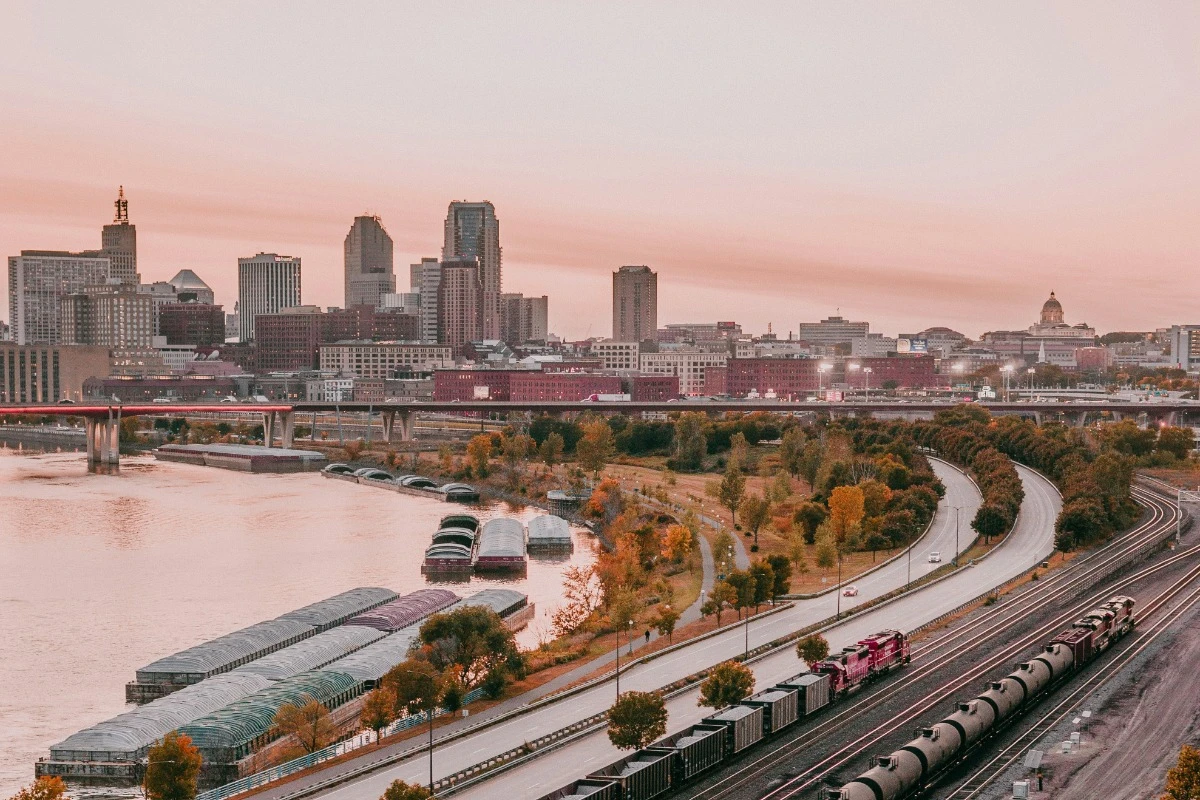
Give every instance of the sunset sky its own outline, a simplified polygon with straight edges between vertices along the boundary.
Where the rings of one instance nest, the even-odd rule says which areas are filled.
[[[303,256],[303,300],[322,305],[342,304],[342,241],[355,214],[378,213],[395,241],[398,283],[406,289],[408,263],[438,254],[449,200],[492,200],[501,221],[505,290],[550,295],[551,330],[570,338],[611,334],[611,272],[621,264],[648,264],[659,272],[659,323],[735,319],[751,332],[786,331],[837,311],[889,334],[945,323],[966,333],[1029,326],[1052,288],[1063,302],[1068,321],[1135,331],[1200,320],[1200,14],[1199,3],[395,3],[19,3],[0,1],[0,251],[96,248],[119,184],[124,184],[138,231],[142,279],[163,280],[188,267],[207,280],[230,312],[236,297],[236,258],[264,251]]]

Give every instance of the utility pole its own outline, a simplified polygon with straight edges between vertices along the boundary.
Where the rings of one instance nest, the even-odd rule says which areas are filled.
[[[958,567],[959,551],[959,533],[961,514],[961,507],[951,507],[956,511],[955,546],[954,558],[953,562],[955,567]]]

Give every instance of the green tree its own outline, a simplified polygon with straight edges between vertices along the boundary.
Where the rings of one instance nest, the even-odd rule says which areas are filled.
[[[733,537],[728,531],[722,528],[714,538],[712,546],[715,564],[718,575],[727,574],[733,570],[735,565],[735,546]]]
[[[816,530],[828,517],[828,511],[822,504],[809,501],[801,504],[794,513],[794,520],[803,527],[805,541],[809,544],[815,544]]]
[[[827,529],[827,524],[822,524],[817,536],[815,557],[817,568],[828,569],[836,565],[838,556],[837,544],[832,532]]]
[[[727,607],[734,607],[738,600],[738,592],[734,587],[724,581],[720,581],[714,585],[711,595],[702,607],[701,612],[706,616],[712,615],[716,617],[716,622],[719,627],[723,610]]]
[[[539,455],[542,460],[548,467],[552,467],[561,462],[562,457],[564,450],[564,440],[562,435],[557,432],[551,432],[546,436],[539,449]]]
[[[724,583],[732,587],[737,595],[733,605],[738,612],[739,619],[741,618],[743,609],[749,609],[754,603],[756,582],[748,571],[734,570],[726,576]]]
[[[827,640],[819,634],[813,634],[799,639],[796,649],[798,657],[804,660],[806,664],[810,666],[826,658],[829,653],[829,645]]]
[[[30,786],[21,788],[10,800],[65,800],[66,785],[59,776],[40,776]]]
[[[699,412],[685,412],[676,420],[675,429],[674,469],[693,472],[701,470],[707,450],[707,439],[705,431],[708,421],[706,416]]]
[[[668,605],[660,606],[653,620],[653,625],[659,634],[668,638],[668,642],[671,643],[674,629],[680,617],[680,613]]]
[[[716,665],[701,685],[698,706],[721,709],[743,700],[750,695],[754,685],[754,676],[749,667],[732,660]]]
[[[881,533],[876,531],[869,534],[866,538],[864,544],[866,548],[872,551],[872,560],[874,563],[877,552],[882,549],[887,549],[890,543],[887,537]]]
[[[428,800],[433,797],[428,788],[420,785],[409,784],[401,780],[394,780],[387,788],[379,800]]]
[[[197,784],[202,762],[200,753],[188,736],[175,732],[170,732],[159,743],[149,748],[143,782],[143,790],[148,800],[194,800],[197,793]]]
[[[731,512],[732,521],[736,528],[736,512],[745,495],[746,479],[736,464],[731,462],[727,466],[723,476],[719,482],[712,482],[705,490]]]
[[[811,488],[815,489],[816,478],[821,469],[824,459],[823,449],[819,441],[811,440],[804,446],[803,457],[800,463],[800,474]]]
[[[979,533],[985,536],[985,541],[989,541],[991,537],[1000,536],[1005,533],[1010,523],[1010,518],[1003,508],[994,503],[985,502],[978,510],[970,526]]]
[[[751,564],[748,572],[753,582],[752,595],[756,614],[760,605],[771,600],[774,586],[774,572],[770,564],[762,560],[758,560]]]
[[[792,426],[785,431],[781,440],[779,455],[781,467],[789,475],[796,477],[802,473],[804,454],[804,449],[806,445],[806,437],[799,426]]]
[[[1155,445],[1155,451],[1169,453],[1179,460],[1186,460],[1196,445],[1192,429],[1180,427],[1164,427],[1159,432],[1157,441]]]
[[[1188,745],[1183,745],[1177,760],[1177,765],[1168,771],[1164,794],[1161,796],[1161,800],[1200,800],[1200,749],[1195,748]]]
[[[759,531],[769,518],[771,510],[771,502],[766,496],[756,495],[747,495],[741,502],[740,508],[744,525],[753,535],[753,546],[757,551],[758,543],[758,535]]]
[[[281,737],[294,735],[306,753],[312,753],[329,745],[336,736],[336,728],[330,717],[328,709],[317,700],[311,698],[303,703],[286,703],[278,709],[273,720],[274,728]]]
[[[524,660],[516,645],[513,633],[493,610],[478,606],[469,606],[446,613],[436,614],[427,619],[420,628],[420,639],[423,644],[425,656],[432,665],[443,672],[456,667],[463,687],[468,691],[487,682],[498,693],[507,678],[524,676]]]
[[[622,750],[642,749],[665,734],[668,714],[662,697],[654,692],[629,691],[622,694],[608,711],[608,737],[613,745]]]
[[[744,434],[740,431],[735,433],[731,436],[730,443],[730,451],[728,463],[735,465],[737,469],[743,470],[749,467],[750,453],[750,447]]]
[[[770,499],[777,503],[784,503],[791,495],[793,489],[791,479],[786,471],[782,471],[777,472],[771,483],[768,492]]]
[[[772,571],[771,600],[775,601],[781,596],[788,594],[790,590],[790,581],[792,574],[792,562],[789,557],[779,554],[772,554],[767,557],[766,561]]]

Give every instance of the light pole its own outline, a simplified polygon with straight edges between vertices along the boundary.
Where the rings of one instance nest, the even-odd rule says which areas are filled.
[[[440,698],[436,701],[432,701],[426,711],[428,723],[428,743],[429,765],[429,789],[431,796],[434,792],[433,751],[433,711],[437,702],[440,702]],[[401,672],[411,673],[413,670],[404,668]]]
[[[911,585],[911,556],[914,545],[911,542],[907,550],[907,577],[906,588]]]
[[[819,392],[823,392],[824,388],[824,384],[823,381],[825,373],[831,369],[832,365],[825,363],[818,364],[819,382]]]
[[[837,603],[835,616],[835,620],[840,618],[840,599],[842,595],[841,583],[842,569],[842,565],[840,545],[837,550],[838,574],[838,578],[836,586],[836,593]]]
[[[961,514],[961,507],[952,507],[956,512],[956,525],[955,532],[956,542],[953,563],[956,568],[958,565],[959,539],[959,530]]]
[[[745,621],[744,629],[745,633],[744,656],[748,658],[748,632],[750,616],[751,615],[747,614]]]
[[[870,381],[870,376],[873,371],[872,367],[864,367],[863,372],[865,380],[865,401],[869,403]]]
[[[629,653],[631,656],[633,652],[632,641],[632,633],[633,621],[631,618],[628,622],[627,633],[627,637],[629,645]]]
[[[1005,378],[1005,403],[1010,402],[1011,381],[1011,377],[1014,369],[1012,365],[1006,365],[1001,368],[1001,370]]]
[[[618,638],[616,652],[616,691],[618,700],[620,696],[620,654],[619,631],[618,632]]]

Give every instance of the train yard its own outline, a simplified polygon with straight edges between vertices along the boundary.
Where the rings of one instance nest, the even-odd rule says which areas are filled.
[[[913,645],[913,664],[894,678],[851,697],[811,722],[779,737],[769,751],[733,760],[700,780],[675,791],[672,796],[708,800],[720,798],[821,798],[871,767],[874,756],[890,752],[912,738],[913,727],[946,716],[956,698],[973,696],[987,680],[999,680],[1017,662],[1031,659],[1047,640],[1114,594],[1131,594],[1143,598],[1139,615],[1148,622],[1147,633],[1157,629],[1156,615],[1177,607],[1157,599],[1177,580],[1182,588],[1195,578],[1190,568],[1198,551],[1194,546],[1160,557],[1141,567],[1130,566],[1158,547],[1175,532],[1175,510],[1171,502],[1144,488],[1137,488],[1138,499],[1148,508],[1141,524],[1106,547],[1016,591],[997,604],[986,607]],[[1034,719],[1056,704],[1058,695],[1075,687],[1069,680],[1052,696],[1020,719]],[[1099,669],[1144,639],[1139,632],[1096,663]],[[921,796],[945,796],[959,787],[951,783],[932,785]],[[994,740],[989,736],[986,744],[967,755],[978,763]],[[1005,759],[999,760],[995,774],[1002,772]],[[951,770],[942,781],[949,781],[958,774]],[[1027,745],[1013,748],[1023,756]]]

